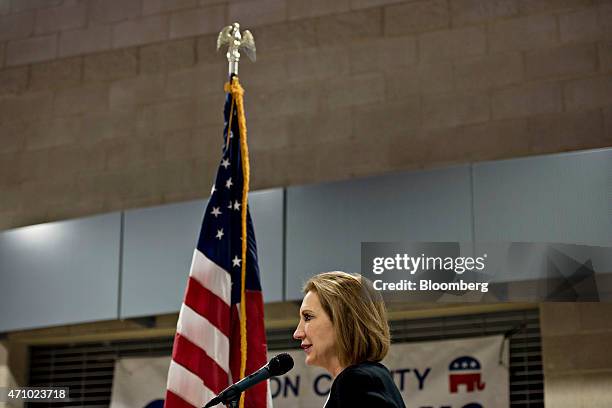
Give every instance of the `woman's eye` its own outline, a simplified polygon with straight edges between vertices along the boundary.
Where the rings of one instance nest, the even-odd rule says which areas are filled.
[[[313,317],[310,315],[305,314],[306,315],[303,315],[305,321],[308,321]]]

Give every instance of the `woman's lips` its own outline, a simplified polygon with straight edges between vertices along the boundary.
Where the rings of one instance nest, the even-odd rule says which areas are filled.
[[[310,344],[302,344],[301,347],[306,353],[309,353],[310,349],[313,346]]]

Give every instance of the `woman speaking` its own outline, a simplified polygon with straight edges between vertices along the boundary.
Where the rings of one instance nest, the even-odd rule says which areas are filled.
[[[307,282],[304,288],[305,295],[300,308],[300,321],[293,337],[301,342],[301,347],[306,353],[305,364],[319,366],[327,370],[333,377],[332,387],[324,408],[342,407],[361,407],[378,408],[405,407],[400,393],[393,381],[390,373],[386,367],[380,363],[387,353],[390,345],[390,336],[385,307],[380,294],[373,289],[370,281],[363,277],[342,272],[329,272],[316,275]]]

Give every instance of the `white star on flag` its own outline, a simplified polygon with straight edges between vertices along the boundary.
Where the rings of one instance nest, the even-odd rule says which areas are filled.
[[[211,214],[215,216],[216,217],[217,217],[223,213],[221,212],[219,207],[213,207],[212,212],[211,210]]]
[[[211,195],[214,194],[214,193],[216,190],[215,184],[213,184],[211,190]]]
[[[226,186],[227,188],[231,188],[231,187],[233,184],[231,180],[231,176],[226,182]]]
[[[225,168],[226,170],[230,165],[229,159],[225,158],[227,159],[223,159],[221,163],[221,166]]]
[[[216,237],[217,239],[221,240],[224,234],[223,231],[223,229],[219,229],[217,232]]]
[[[233,208],[234,210],[238,210],[240,209],[240,205],[241,205],[237,200],[234,203]]]
[[[241,259],[240,259],[236,256],[232,259],[232,263],[234,267],[239,267],[241,264]]]

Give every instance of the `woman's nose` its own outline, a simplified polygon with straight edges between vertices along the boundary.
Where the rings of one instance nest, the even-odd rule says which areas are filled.
[[[299,323],[293,335],[293,338],[297,340],[300,340],[304,338],[304,333],[302,327],[301,328],[302,324],[301,322]]]

